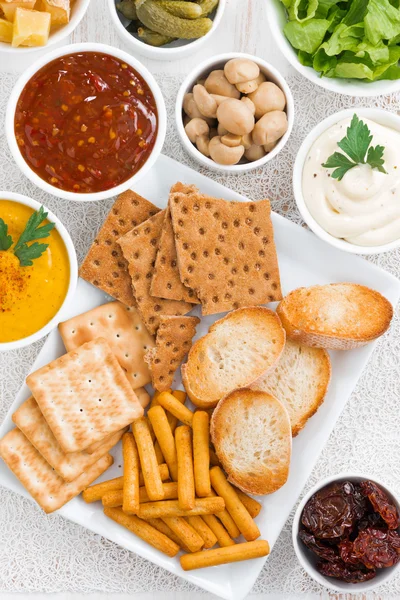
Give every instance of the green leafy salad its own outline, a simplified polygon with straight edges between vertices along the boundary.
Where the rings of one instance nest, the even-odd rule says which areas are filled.
[[[288,21],[284,28],[284,32],[291,45],[298,51],[298,57],[301,64],[312,67],[323,76],[333,78],[349,78],[373,81],[384,79],[394,80],[400,78],[400,68],[398,64],[400,57],[400,0],[281,0],[286,7]]]

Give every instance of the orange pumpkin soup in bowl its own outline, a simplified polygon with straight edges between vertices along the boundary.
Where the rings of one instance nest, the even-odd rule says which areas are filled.
[[[24,346],[44,336],[58,323],[57,316],[72,294],[76,285],[77,273],[76,258],[72,242],[66,230],[54,215],[49,215],[46,209],[38,203],[18,194],[2,193],[0,197],[0,350],[7,350]]]

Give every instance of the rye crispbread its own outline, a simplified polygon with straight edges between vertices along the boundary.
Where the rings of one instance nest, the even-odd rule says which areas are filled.
[[[189,353],[187,361],[181,368],[183,384],[190,399],[198,407],[205,409],[215,407],[223,396],[240,387],[249,386],[277,363],[285,345],[285,332],[276,313],[265,307],[248,307],[232,311],[211,326],[208,333],[194,343]]]
[[[116,445],[121,438],[125,430],[122,430],[109,437],[94,453],[90,454],[85,451],[67,454],[63,452],[41,412],[34,398],[30,397],[20,406],[12,416],[12,419],[15,424],[24,434],[30,442],[57,473],[66,481],[71,481],[75,479],[94,463],[107,453],[112,447]]]
[[[200,299],[204,315],[219,313],[245,306],[254,306],[282,299],[280,280],[273,230],[270,215],[270,204],[268,200],[256,202],[232,202],[195,193],[174,192],[170,194],[169,200],[173,225],[180,277],[184,285],[192,288]]]
[[[272,395],[262,391],[244,388],[235,390],[222,399],[214,411],[211,420],[211,438],[218,456],[230,482],[244,492],[259,495],[270,494],[282,487],[288,478],[291,454],[292,440],[290,420],[286,408]]]
[[[123,371],[105,339],[100,338],[87,343],[55,360],[28,376],[26,381],[48,424],[61,447],[65,453],[81,451],[97,441],[103,440],[108,435],[121,429],[143,414],[143,410]]]
[[[268,392],[277,398],[280,402],[284,404],[289,414],[292,430],[292,436],[296,436],[305,425],[309,418],[314,415],[323,402],[327,392],[331,375],[331,367],[329,355],[325,349],[309,347],[287,339],[284,349],[278,362],[275,367],[261,377],[252,384],[251,388]]]
[[[15,428],[6,434],[0,442],[0,455],[17,478],[46,513],[50,513],[60,508],[69,501],[76,496],[93,482],[108,468],[113,464],[113,458],[107,453],[72,482],[65,482],[47,462],[19,429]]]
[[[336,284],[317,285],[306,288],[299,288],[289,293],[280,303],[276,309],[289,338],[309,346],[338,350],[348,350],[360,347],[379,337],[389,328],[393,313],[393,308],[389,301],[378,292],[362,285],[351,283],[334,283]]]
[[[159,242],[156,259],[154,272],[152,278],[150,291],[152,296],[175,300],[181,300],[193,303],[200,303],[192,289],[188,288],[181,282],[177,262],[174,234],[169,206],[166,211]],[[178,192],[188,193],[198,191],[194,185],[186,186],[179,182],[171,188],[171,193]]]
[[[184,356],[189,352],[192,344],[192,339],[196,332],[196,325],[201,321],[197,317],[175,316],[170,317],[162,316],[160,322],[156,337],[156,347],[152,349],[144,356],[149,365],[152,377],[152,384],[155,389],[159,391],[165,391],[171,388],[175,372],[183,360]]]
[[[181,315],[191,311],[192,305],[185,302],[164,299],[151,296],[150,289],[159,240],[165,215],[165,210],[160,212],[130,231],[124,236],[118,240],[129,266],[129,271],[132,281],[132,286],[139,311],[146,326],[150,333],[155,334],[159,324],[159,316],[164,315]]]
[[[119,302],[111,302],[95,308],[59,324],[59,330],[67,351],[74,350],[83,344],[99,337],[105,338],[132,386],[135,390],[150,382],[151,378],[148,367],[144,360],[144,354],[155,345],[153,337],[149,333],[141,319],[138,309],[134,307],[128,307]]]
[[[135,302],[131,287],[131,279],[129,275],[127,263],[122,254],[120,246],[116,243],[117,239],[159,211],[157,207],[131,190],[128,190],[119,195],[105,220],[80,268],[79,273],[82,278],[128,306],[135,306]]]

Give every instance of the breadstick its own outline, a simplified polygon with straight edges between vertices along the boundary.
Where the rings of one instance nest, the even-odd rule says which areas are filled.
[[[182,510],[189,510],[194,507],[195,499],[195,491],[193,465],[192,436],[191,430],[189,426],[186,425],[178,427],[175,431],[175,438],[177,458],[178,474],[177,480],[178,482],[178,495],[179,505]]]
[[[121,476],[89,487],[83,491],[82,496],[85,502],[89,503],[101,500],[104,495],[110,491],[119,490],[123,490],[123,476]],[[169,473],[167,465],[166,463],[159,465],[160,476],[162,481],[169,479]],[[144,479],[141,471],[139,474],[139,486],[144,486]]]
[[[122,438],[123,470],[124,477],[122,510],[127,514],[136,514],[139,508],[139,466],[140,468],[139,456],[136,443],[132,433],[125,433]]]
[[[177,417],[168,412],[167,415],[168,421],[170,425],[173,434],[177,426],[178,421]],[[178,390],[172,392],[172,394],[181,404],[185,404],[186,398],[186,393],[182,391]]]
[[[178,517],[166,517],[162,519],[174,533],[179,537],[190,552],[196,552],[200,550],[204,545],[203,539],[189,523],[185,519]]]
[[[189,550],[179,538],[166,524],[163,520],[159,518],[149,519],[146,521],[156,529],[168,537],[184,550],[189,553]]]
[[[150,404],[150,408],[154,407],[155,406],[159,405],[158,398],[161,392],[157,391],[154,394]],[[168,391],[170,393],[173,391],[170,389]]]
[[[165,463],[166,462],[162,452],[161,448],[157,439],[155,439],[154,444],[154,448],[156,456],[157,462],[159,464]]]
[[[133,533],[151,545],[165,554],[171,557],[175,556],[179,551],[179,546],[165,535],[153,527],[148,523],[140,519],[134,515],[126,515],[120,508],[104,508],[104,514],[116,522],[130,530]]]
[[[227,480],[221,468],[216,466],[210,470],[211,483],[216,493],[220,496],[224,498],[227,510],[243,535],[247,541],[252,541],[260,536],[260,532],[256,524],[238,497],[233,487]]]
[[[172,392],[172,395],[177,399],[178,399],[181,404],[184,404],[186,400],[187,395],[185,391],[180,390],[176,390]]]
[[[107,492],[103,495],[101,499],[102,501],[103,507],[111,508],[120,507],[122,508],[123,500],[123,489],[119,490],[115,490]]]
[[[191,517],[186,517],[187,522],[191,525],[202,538],[204,542],[204,548],[207,549],[213,547],[217,542],[217,538],[213,532],[203,519],[203,517],[197,516],[193,516]]]
[[[209,437],[209,427],[210,419],[208,413],[204,411],[195,411],[193,418],[192,426],[193,432],[193,448],[194,474],[196,495],[199,497],[206,497],[210,495],[211,489],[209,469],[210,460]]]
[[[158,397],[158,403],[162,406],[173,415],[180,421],[185,424],[191,426],[193,418],[193,412],[189,410],[186,406],[182,405],[180,401],[174,396],[167,392],[162,392]]]
[[[175,482],[168,482],[164,483],[163,482],[164,498],[165,500],[174,499],[178,499],[178,484]],[[151,501],[148,496],[147,491],[145,487],[139,487],[139,497],[140,503],[147,503]]]
[[[260,512],[263,506],[259,502],[249,496],[237,488],[235,486],[234,489],[238,496],[241,501],[249,513],[252,518],[255,518]]]
[[[262,557],[268,555],[270,550],[268,542],[264,540],[259,540],[245,543],[237,544],[233,546],[226,547],[209,550],[206,552],[198,552],[181,556],[180,560],[181,566],[185,571],[224,564],[252,559]]]
[[[235,544],[235,542],[230,536],[228,532],[224,527],[218,520],[214,515],[204,515],[204,520],[216,537],[219,545],[222,547],[230,546]]]
[[[123,476],[121,476],[89,487],[82,492],[82,497],[85,502],[90,503],[97,501],[102,499],[103,495],[110,491],[119,490],[123,490]]]
[[[215,514],[222,511],[225,506],[224,499],[217,497],[213,498],[200,498],[195,500],[195,505],[193,509],[187,511],[180,509],[178,500],[166,500],[158,502],[149,502],[140,505],[138,515],[142,519],[161,518],[172,516],[177,516],[181,517],[202,515],[209,514]]]
[[[168,466],[171,477],[174,481],[178,481],[178,470],[177,455],[174,438],[167,417],[165,410],[162,406],[155,406],[148,411],[148,417],[150,420],[162,453]]]
[[[164,496],[163,488],[157,461],[150,433],[148,422],[145,417],[141,417],[132,423],[133,434],[136,442],[139,454],[141,467],[146,488],[148,495],[151,500],[161,500]]]
[[[236,538],[240,536],[240,532],[236,524],[229,513],[226,508],[215,516],[221,521],[225,528],[228,532],[231,538]],[[210,496],[215,497],[216,495],[215,491],[211,490]]]

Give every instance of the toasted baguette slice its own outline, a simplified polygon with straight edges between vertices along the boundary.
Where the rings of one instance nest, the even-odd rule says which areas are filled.
[[[211,436],[218,457],[228,476],[229,481],[244,492],[258,495],[271,494],[284,485],[288,477],[290,463],[292,442],[290,419],[286,408],[273,396],[266,392],[244,388],[233,391],[221,400],[214,411],[211,421]]]
[[[293,291],[281,301],[277,308],[277,312],[287,333],[287,337],[300,343],[315,347],[339,350],[350,350],[364,345],[382,335],[389,327],[393,314],[393,308],[389,301],[379,293],[367,287],[351,283],[337,283],[339,284],[318,285],[307,288],[299,288]]]
[[[283,350],[285,342],[285,333],[275,312],[261,306],[236,309],[210,326],[209,333],[195,343],[190,350],[187,363],[181,367],[184,386],[192,402],[197,406],[205,409],[216,406],[221,398],[236,388],[248,386],[276,364]]]
[[[265,391],[275,396],[287,409],[291,422],[292,436],[296,436],[305,425],[307,421],[318,409],[324,400],[329,384],[331,373],[331,367],[329,355],[324,349],[308,347],[289,340],[287,340],[284,350],[276,366],[252,384],[251,388]]]

